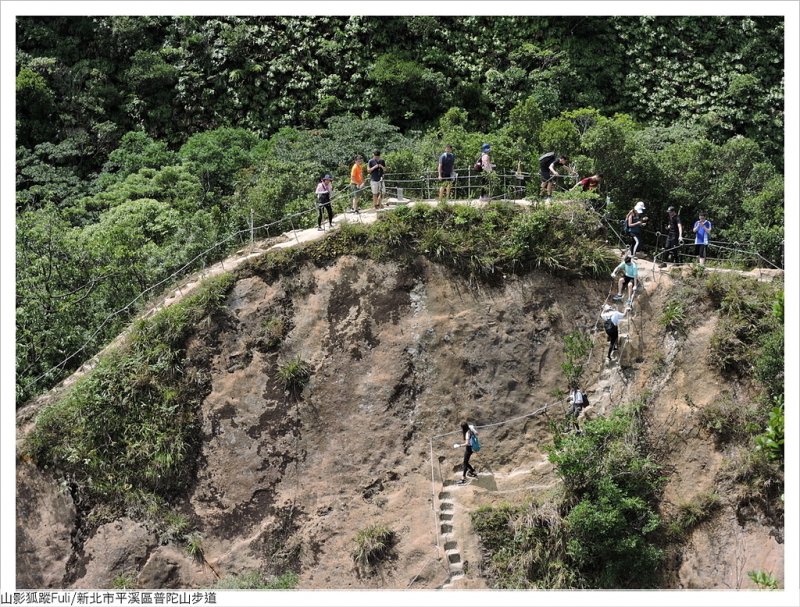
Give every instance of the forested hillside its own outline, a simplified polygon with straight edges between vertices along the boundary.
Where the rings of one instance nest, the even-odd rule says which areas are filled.
[[[482,143],[490,142],[498,169],[538,172],[536,158],[547,149],[569,154],[582,177],[601,171],[606,179],[600,195],[613,201],[606,212],[617,217],[635,200],[646,200],[652,217],[662,217],[670,204],[680,208],[686,222],[705,209],[717,227],[716,238],[749,248],[774,265],[782,265],[783,219],[783,20],[779,17],[349,17],[19,17],[17,23],[17,398],[20,403],[54,383],[117,333],[141,301],[109,317],[211,246],[253,223],[260,226],[312,206],[314,184],[325,171],[333,174],[336,187],[344,186],[353,156],[383,149],[390,175],[432,171],[445,142],[454,145],[458,167],[470,164]],[[194,268],[220,257],[240,242],[235,239],[192,262]],[[535,198],[539,185],[532,179],[527,193]]]

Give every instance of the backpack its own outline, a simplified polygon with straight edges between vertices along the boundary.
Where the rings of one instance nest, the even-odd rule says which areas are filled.
[[[589,406],[589,400],[587,394],[583,391],[581,389],[582,400],[583,400],[582,405],[583,409]]]
[[[556,159],[556,152],[548,152],[539,157],[539,161],[540,167],[549,168],[550,164]]]
[[[609,334],[613,331],[615,326],[613,322],[610,318],[604,320],[604,328],[607,334]]]
[[[476,172],[481,172],[483,168],[482,165],[482,153],[476,160],[475,164],[473,166],[473,170]]]
[[[626,218],[622,219],[620,222],[620,227],[623,233],[629,233],[629,227],[627,219],[627,215]]]
[[[470,426],[470,431],[469,444],[473,452],[477,452],[480,451],[481,447],[477,434],[474,429],[474,426]]]

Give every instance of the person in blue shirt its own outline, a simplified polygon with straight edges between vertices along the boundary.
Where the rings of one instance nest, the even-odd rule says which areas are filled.
[[[631,256],[626,256],[623,262],[618,265],[613,271],[611,275],[613,280],[620,269],[624,271],[623,275],[618,282],[618,294],[613,297],[613,301],[621,301],[623,289],[627,286],[628,297],[627,304],[631,306],[632,300],[632,295],[637,286],[638,276],[638,267]]]
[[[695,253],[698,257],[698,261],[700,265],[704,265],[709,241],[709,236],[712,229],[712,225],[710,221],[706,219],[706,216],[704,212],[700,212],[698,221],[694,222],[693,231],[695,234]]]

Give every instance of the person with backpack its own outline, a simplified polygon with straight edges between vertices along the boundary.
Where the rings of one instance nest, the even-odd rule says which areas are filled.
[[[333,212],[331,204],[331,195],[333,190],[332,183],[332,179],[331,175],[327,174],[320,180],[315,192],[317,198],[318,220],[318,230],[323,231],[322,225],[323,209],[327,211],[330,228],[334,227],[333,218]]]
[[[438,178],[440,183],[439,194],[439,200],[443,201],[449,198],[452,185],[455,179],[454,167],[455,163],[455,157],[452,146],[448,144],[445,147],[445,151],[440,155],[438,165]]]
[[[609,347],[607,357],[610,361],[612,351],[616,351],[619,334],[618,329],[619,322],[624,318],[630,307],[626,307],[624,312],[620,312],[613,306],[605,303],[601,316],[604,322],[604,329],[608,337]]]
[[[616,302],[621,301],[623,289],[627,288],[628,297],[627,304],[632,306],[632,299],[633,291],[638,287],[638,267],[631,256],[626,256],[623,262],[613,269],[610,278],[615,279],[616,275],[619,270],[623,270],[623,275],[618,282],[618,293],[612,298]]]
[[[383,177],[387,167],[385,161],[381,157],[381,151],[377,149],[373,153],[373,157],[369,160],[367,168],[370,178],[370,184],[373,197],[373,208],[378,209],[383,208],[383,197],[386,191]]]
[[[464,443],[458,443],[454,444],[454,448],[465,447],[463,462],[462,479],[457,483],[461,485],[466,484],[467,480],[467,475],[474,478],[478,476],[474,469],[469,462],[472,453],[479,450],[480,446],[474,426],[470,426],[467,422],[461,422],[461,430],[464,434]]]
[[[491,161],[491,147],[489,143],[484,143],[481,148],[481,154],[476,160],[473,169],[477,172],[481,173],[483,177],[482,180],[481,199],[484,200],[491,198],[491,179],[490,175],[496,166]]]
[[[570,414],[575,418],[577,418],[582,410],[584,408],[588,406],[588,399],[584,391],[577,387],[571,387],[569,393],[568,400],[571,406]]]
[[[698,257],[698,262],[700,265],[704,265],[709,241],[709,235],[712,229],[712,225],[710,221],[706,219],[705,213],[701,211],[699,214],[699,219],[693,224],[693,231],[696,235],[695,240],[695,253]]]
[[[646,225],[649,218],[643,215],[646,209],[644,201],[638,201],[633,208],[627,213],[624,224],[626,232],[630,238],[629,245],[631,251],[631,255],[635,260],[641,241],[642,230]]]
[[[554,152],[548,152],[539,157],[540,172],[541,180],[540,193],[546,194],[546,198],[545,202],[551,202],[555,181],[560,175],[558,168],[564,167],[569,170],[570,174],[575,172],[568,164],[569,160],[567,156],[563,155],[558,155]]]
[[[667,210],[668,218],[668,223],[666,227],[667,235],[667,239],[665,249],[665,259],[670,262],[676,263],[678,258],[677,248],[683,244],[683,231],[681,222],[674,207],[670,206]]]

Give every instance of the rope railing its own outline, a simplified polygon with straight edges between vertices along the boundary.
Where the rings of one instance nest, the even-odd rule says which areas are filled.
[[[89,336],[79,348],[33,379],[26,382],[26,390],[56,371],[63,370],[70,361],[87,349],[97,336],[110,322],[130,309],[147,295],[170,281],[174,280],[195,265],[197,261],[238,237],[241,241],[243,236],[249,234],[251,244],[256,231],[266,230],[268,236],[270,228],[290,222],[291,230],[296,235],[294,220],[319,210],[320,206],[317,202],[313,207],[293,213],[274,221],[257,226],[252,225],[252,217],[249,227],[235,231],[223,239],[211,245],[165,277],[141,292],[127,304],[109,314]],[[457,185],[459,180],[467,181],[467,197],[476,190],[483,192],[487,185],[485,177],[489,175],[502,182],[502,188],[499,194],[485,196],[489,200],[508,199],[508,192],[517,194],[524,189],[525,180],[538,174],[519,171],[511,173],[505,171],[495,171],[491,173],[473,172],[470,166],[456,171],[453,189],[464,187]],[[396,191],[398,196],[406,190],[423,192],[427,189],[427,199],[435,198],[432,193],[448,180],[439,181],[437,172],[427,171],[415,179],[397,180],[399,176],[419,175],[416,173],[386,173],[384,179],[389,183],[417,183],[421,185],[417,188],[402,188],[398,186],[386,187]],[[627,246],[627,242],[613,227],[608,217],[600,214],[594,209],[589,209],[597,214],[600,219],[616,237],[622,246]],[[343,188],[331,196],[331,203],[342,197],[352,195],[353,189]],[[756,252],[738,250],[756,257],[776,269],[777,266]],[[718,245],[725,241],[712,241],[713,246],[722,250],[727,248]],[[563,178],[574,178],[574,175],[558,175]],[[509,178],[516,185],[509,187],[508,182]],[[465,176],[458,171],[467,171]],[[658,233],[654,232],[658,243]],[[737,250],[732,247],[726,250]],[[737,245],[740,243],[724,243]]]
[[[58,370],[63,370],[70,361],[88,348],[98,334],[114,319],[124,313],[149,294],[168,282],[176,279],[188,269],[192,268],[198,260],[207,256],[213,251],[225,244],[244,234],[251,234],[256,230],[267,229],[315,211],[317,207],[294,213],[272,222],[239,230],[216,242],[206,249],[198,254],[167,276],[140,292],[136,297],[120,308],[109,314],[89,336],[79,348],[41,374],[25,383],[27,390],[43,379]]]

